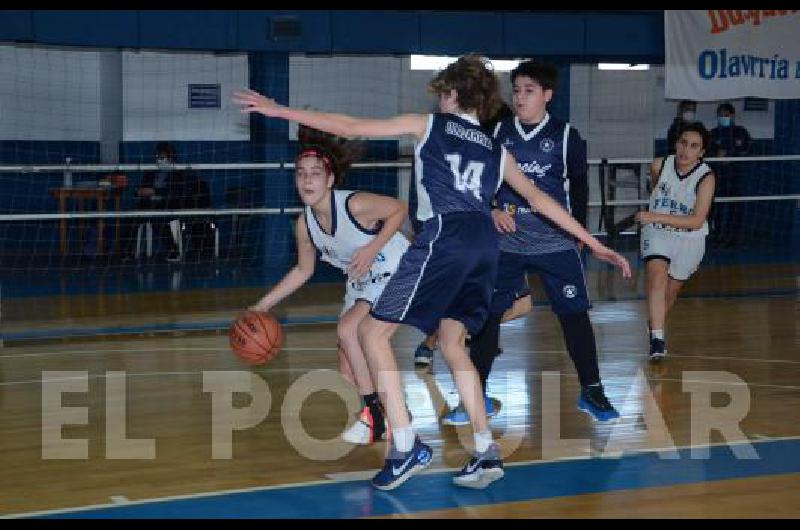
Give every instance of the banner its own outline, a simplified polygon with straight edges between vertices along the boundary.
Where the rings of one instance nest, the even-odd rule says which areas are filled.
[[[665,35],[666,59],[665,97],[669,99],[687,99],[702,101],[740,98],[750,96],[775,99],[789,99],[800,98],[800,10],[665,10]]]

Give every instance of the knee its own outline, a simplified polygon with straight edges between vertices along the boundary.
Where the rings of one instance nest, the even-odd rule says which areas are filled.
[[[648,273],[648,278],[651,289],[655,288],[662,289],[666,287],[668,278],[666,270],[655,269],[657,270],[650,270]]]
[[[449,356],[453,353],[464,349],[461,337],[443,337],[439,336],[439,348],[445,355]]]
[[[340,320],[337,326],[337,337],[340,343],[347,343],[358,339],[358,327],[356,323],[351,322],[347,320]]]
[[[361,320],[356,327],[356,336],[363,344],[369,341],[371,337],[374,337],[376,330],[374,324],[374,320],[368,316]]]

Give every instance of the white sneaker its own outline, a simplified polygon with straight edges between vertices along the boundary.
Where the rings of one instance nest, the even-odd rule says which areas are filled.
[[[343,440],[349,443],[360,445],[370,445],[376,441],[376,439],[385,440],[387,431],[385,420],[382,428],[375,429],[374,421],[369,407],[364,407],[359,416],[353,424],[341,434]]]

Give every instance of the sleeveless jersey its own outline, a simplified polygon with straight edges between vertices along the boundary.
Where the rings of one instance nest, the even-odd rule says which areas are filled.
[[[657,213],[672,215],[690,215],[694,213],[697,196],[697,188],[704,178],[711,172],[711,168],[704,162],[700,162],[684,176],[680,175],[677,168],[675,155],[670,155],[663,160],[658,181],[651,194],[649,204],[649,211]],[[659,224],[652,224],[655,228],[676,233],[685,236],[702,237],[708,234],[708,224],[706,220],[699,230],[681,229]]]
[[[569,181],[567,177],[567,150],[570,128],[569,123],[553,118],[546,112],[544,119],[532,130],[526,133],[516,116],[499,121],[494,130],[494,136],[516,159],[519,169],[539,188],[570,212]],[[507,184],[502,184],[496,196],[497,207],[515,216],[516,232],[500,234],[500,247],[502,251],[526,254],[550,253],[575,248],[574,237],[547,218],[533,211],[527,201]]]
[[[380,227],[372,230],[361,227],[351,213],[347,205],[349,200],[356,192],[344,190],[332,190],[331,197],[331,234],[326,233],[321,227],[310,206],[305,207],[304,215],[311,241],[321,254],[321,259],[345,272],[350,263],[355,252],[372,241],[379,231]],[[383,281],[393,273],[401,257],[409,246],[408,240],[398,231],[389,240],[377,255],[368,275],[361,279],[360,283]]]
[[[457,212],[471,212],[490,215],[491,201],[502,180],[502,165],[505,161],[505,150],[487,134],[472,116],[446,113],[429,114],[426,133],[415,149],[415,189],[417,201],[417,220],[424,221],[439,215]]]

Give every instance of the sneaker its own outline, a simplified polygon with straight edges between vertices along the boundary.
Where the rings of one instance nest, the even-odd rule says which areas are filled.
[[[495,398],[491,398],[487,395],[483,397],[485,397],[485,404],[487,415],[487,417],[491,418],[497,415],[500,409],[501,405],[501,401]]]
[[[486,487],[493,482],[503,477],[504,473],[503,465],[498,444],[492,443],[484,453],[477,453],[471,458],[457,475],[453,477],[453,483],[459,486],[471,488],[481,489]]]
[[[402,453],[393,448],[389,456],[385,461],[384,467],[372,478],[371,483],[375,488],[386,491],[394,489],[399,486],[415,474],[424,469],[429,465],[432,459],[432,451],[430,447],[422,442],[416,437],[412,449],[408,452]]]
[[[442,422],[445,425],[458,426],[470,425],[470,420],[468,414],[462,402],[459,402],[457,406],[446,415],[443,417]],[[484,397],[487,416],[490,418],[495,416],[499,411],[501,405],[500,401],[485,395]]]
[[[602,385],[592,385],[594,386],[582,387],[581,393],[578,404],[578,409],[590,415],[597,421],[604,422],[619,418],[619,413],[609,402],[604,392]]]
[[[650,351],[649,356],[651,361],[659,361],[665,358],[667,354],[666,345],[664,340],[655,338],[651,338],[650,345]]]
[[[442,424],[454,426],[462,426],[470,424],[470,420],[467,412],[462,402],[459,402],[457,406],[442,418]]]
[[[343,440],[349,443],[360,445],[370,445],[378,440],[386,440],[388,430],[385,418],[382,425],[376,425],[369,407],[365,406],[356,421],[347,429],[343,432],[341,436]]]
[[[421,343],[415,351],[414,358],[414,363],[416,367],[423,367],[430,366],[432,363],[434,351],[423,343]]]

